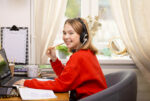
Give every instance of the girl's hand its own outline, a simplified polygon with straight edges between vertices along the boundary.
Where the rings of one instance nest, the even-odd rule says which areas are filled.
[[[47,52],[46,50],[46,55],[50,58],[51,58],[52,61],[55,62],[57,58],[56,55],[56,51],[55,47],[48,47]]]
[[[24,84],[25,79],[21,79],[21,80],[15,82],[14,85],[18,85],[23,86]]]

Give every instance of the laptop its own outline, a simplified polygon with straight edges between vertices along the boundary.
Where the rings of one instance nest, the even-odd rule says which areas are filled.
[[[3,86],[7,86],[8,87],[13,86],[13,84],[17,81],[21,79],[27,79],[27,77],[12,77],[11,72],[9,66],[8,60],[4,49],[2,48],[0,51],[0,86],[2,87]]]

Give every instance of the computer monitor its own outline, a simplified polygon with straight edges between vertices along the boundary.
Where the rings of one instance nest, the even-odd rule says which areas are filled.
[[[5,51],[6,50],[2,49],[0,51],[0,79],[2,79],[10,75],[11,75],[11,74],[8,61],[6,55]]]

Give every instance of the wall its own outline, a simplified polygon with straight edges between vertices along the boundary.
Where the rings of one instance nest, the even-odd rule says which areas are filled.
[[[0,0],[0,27],[5,26],[9,26],[9,27],[15,24],[15,25],[20,26],[26,26],[30,28],[30,0]]]

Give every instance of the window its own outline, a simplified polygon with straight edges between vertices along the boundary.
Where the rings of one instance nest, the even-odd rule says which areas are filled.
[[[81,0],[68,0],[67,6],[66,10],[65,15],[67,18],[72,18],[77,17],[81,15]]]
[[[104,48],[107,47],[108,47],[108,43],[111,38],[115,36],[118,36],[116,37],[120,36],[119,33],[117,26],[113,18],[112,11],[111,13],[110,1],[108,0],[98,0],[98,11],[101,15],[100,16],[101,18],[99,19],[99,23],[101,23],[101,26],[93,38],[93,42],[97,47],[100,51]]]
[[[102,25],[98,30],[93,38],[93,43],[98,49],[100,51],[108,45],[108,41],[114,36],[119,36],[119,32],[118,31],[117,26],[113,18],[110,5],[109,0],[68,0],[67,6],[66,9],[64,21],[62,21],[61,28],[59,29],[59,33],[58,33],[55,41],[54,44],[57,44],[63,42],[62,37],[62,32],[65,20],[68,18],[80,17],[80,16],[86,19],[89,15],[93,18],[99,14],[100,13],[102,13],[101,18],[98,20],[101,25]]]
[[[98,34],[98,38],[97,35],[95,38],[97,38],[96,40],[99,42],[102,42],[109,41],[110,38],[114,36],[119,36],[119,33],[115,22],[113,18],[113,15],[112,14],[110,5],[109,0],[99,0],[98,6],[99,12],[103,12],[101,16],[102,16],[100,20],[99,18],[99,21],[102,25],[100,30],[99,30],[97,34]]]

